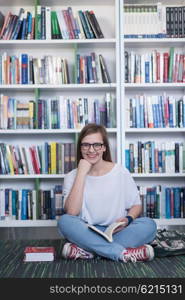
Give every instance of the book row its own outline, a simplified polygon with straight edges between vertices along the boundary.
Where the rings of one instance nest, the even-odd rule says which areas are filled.
[[[53,10],[50,6],[45,6],[37,5],[35,11],[34,9],[29,11],[21,7],[18,14],[14,14],[10,11],[4,16],[1,11],[0,26],[0,39],[9,40],[13,40],[20,39],[24,40],[41,39],[45,40],[56,39],[83,39],[104,38],[104,36],[98,21],[95,14],[93,10],[78,10],[73,13],[73,7],[68,7],[65,9],[57,10]]]
[[[24,174],[63,174],[68,172],[75,168],[76,164],[75,153],[75,143],[69,143],[45,142],[44,144],[38,145],[25,145],[9,145],[4,143],[0,143],[0,174],[7,174],[11,175]]]
[[[169,128],[167,127],[174,128],[185,128],[185,96],[179,99],[173,96],[168,96],[165,94],[159,96],[137,95],[134,97],[129,99],[129,127],[132,128]]]
[[[0,57],[0,84],[68,84],[72,82],[73,74],[69,74],[69,67],[67,59],[62,57],[49,55],[41,57],[34,57],[27,54],[23,53],[18,56],[14,55],[9,56],[5,51]],[[104,57],[100,54],[96,54],[93,52],[88,55],[83,55],[77,54],[76,59],[74,64],[75,76],[75,83],[81,84],[88,83],[110,83],[111,81],[109,73]]]
[[[56,185],[53,189],[41,190],[23,189],[17,190],[9,188],[0,189],[0,220],[38,220],[57,219],[63,214],[63,189],[62,185]],[[138,186],[139,193],[142,205],[142,216],[159,219],[162,218],[185,218],[185,187],[170,187],[158,185],[149,187],[143,186]]]
[[[155,218],[164,218],[168,219],[173,218],[185,218],[185,187],[169,187],[158,185],[156,186],[147,187],[145,186],[138,186],[140,197],[142,204],[142,216],[146,217]]]
[[[185,6],[173,6],[165,5],[160,2],[156,2],[158,3],[150,5],[148,4],[128,4],[124,5],[124,33],[126,38],[181,38],[185,37]]]
[[[185,82],[185,54],[180,51],[174,49],[172,46],[169,51],[153,50],[144,54],[141,54],[134,51],[125,51],[125,83],[168,83]]]
[[[63,209],[63,194],[62,196],[63,189],[63,185],[57,185],[52,189],[43,190],[41,189],[37,190],[25,189],[18,190],[8,188],[4,189],[0,189],[0,220],[37,220],[58,219],[62,215]]]
[[[59,96],[59,99],[54,99],[20,100],[3,95],[0,95],[0,129],[65,129],[69,128],[80,129],[85,125],[92,122],[103,125],[108,128],[116,128],[115,119],[115,100],[111,93],[106,93],[101,99],[83,98],[78,98],[70,99],[63,96]]]
[[[176,173],[180,173],[185,172],[185,143],[181,142],[165,142],[147,141],[145,142],[140,141],[127,144],[125,150],[125,158],[126,168],[132,173],[169,173],[171,174]]]

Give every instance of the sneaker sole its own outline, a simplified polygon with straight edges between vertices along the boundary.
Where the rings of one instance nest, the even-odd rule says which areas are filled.
[[[70,243],[65,243],[65,244],[62,251],[62,257],[64,258],[68,258],[68,250],[70,246]]]
[[[149,257],[148,261],[149,261],[153,260],[154,256],[154,251],[153,247],[149,245],[144,245],[146,246],[148,251],[149,251]]]

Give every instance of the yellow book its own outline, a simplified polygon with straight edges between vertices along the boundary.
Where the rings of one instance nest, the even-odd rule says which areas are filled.
[[[33,115],[34,109],[34,105],[33,101],[29,101],[29,124],[30,122],[29,126],[31,130],[32,129],[34,128],[33,124],[34,126],[34,113]]]
[[[51,142],[51,174],[56,174],[57,170],[56,169],[56,142]]]

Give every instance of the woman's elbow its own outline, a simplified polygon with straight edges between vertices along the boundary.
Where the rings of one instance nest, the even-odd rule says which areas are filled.
[[[80,212],[79,211],[72,208],[66,208],[65,211],[66,214],[75,216],[79,215]]]

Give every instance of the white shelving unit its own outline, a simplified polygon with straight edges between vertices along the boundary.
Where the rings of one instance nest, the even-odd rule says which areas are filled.
[[[120,44],[121,78],[121,104],[122,120],[121,124],[122,142],[122,160],[125,164],[125,147],[127,143],[139,140],[150,141],[148,140],[165,141],[181,141],[185,142],[185,128],[129,128],[128,122],[129,114],[128,101],[130,97],[134,97],[137,95],[162,95],[164,91],[168,95],[182,96],[185,92],[185,84],[180,82],[181,83],[125,83],[124,73],[125,59],[124,51],[133,51],[137,53],[146,53],[155,49],[159,49],[169,51],[170,47],[174,47],[183,51],[185,46],[185,39],[183,38],[124,38],[124,17],[123,8],[124,4],[155,4],[159,1],[136,0],[134,1],[121,0],[120,17],[120,36],[121,40]],[[176,186],[185,186],[185,173],[152,173],[145,174],[141,173],[137,174],[132,174],[132,175],[138,185],[149,186],[155,185]],[[165,225],[185,225],[185,218],[180,219],[155,219],[158,226]],[[175,4],[164,0],[160,1],[167,6],[183,6],[182,1],[176,1]]]
[[[117,128],[107,128],[114,161],[121,163],[121,135],[119,126],[120,122],[120,70],[119,57],[120,53],[119,24],[119,0],[94,0],[92,3],[85,0],[65,0],[61,2],[60,0],[40,0],[40,5],[49,6],[54,10],[65,9],[70,5],[74,12],[78,10],[92,10],[94,11],[104,35],[104,39],[62,40],[0,40],[0,54],[6,52],[10,55],[24,53],[37,57],[44,55],[56,55],[66,57],[68,62],[70,77],[70,84],[54,85],[36,84],[32,85],[28,84],[10,85],[0,85],[0,93],[17,98],[34,98],[34,94],[36,89],[40,91],[40,97],[45,99],[51,97],[56,98],[60,95],[67,96],[72,98],[77,97],[102,98],[106,92],[111,92],[116,101],[116,118]],[[75,61],[75,51],[83,55],[93,51],[104,56],[111,79],[111,83],[107,84],[103,83],[93,84],[75,84],[73,78],[73,68]],[[46,141],[53,141],[74,142],[81,129],[51,129],[39,130],[41,129],[25,130],[18,129],[16,130],[0,130],[0,141],[5,143],[16,144],[36,144]],[[35,180],[39,179],[41,187],[47,189],[52,187],[56,184],[62,184],[65,174],[39,174],[35,175],[0,175],[0,188],[10,187],[13,188],[20,188],[24,187],[33,188]],[[0,220],[0,227],[45,227],[56,226],[57,220]],[[1,11],[5,16],[9,11],[18,14],[20,6],[29,11],[33,11],[36,0],[28,0],[24,1],[20,0],[3,0],[1,4]]]
[[[74,63],[74,54],[76,50],[83,54],[93,51],[97,53],[102,53],[105,58],[112,81],[110,84],[75,84],[71,78],[71,84],[53,85],[36,84],[34,85],[0,85],[0,93],[18,98],[34,98],[34,93],[37,88],[40,92],[42,98],[52,97],[56,97],[60,95],[72,97],[80,97],[84,96],[93,97],[102,97],[105,92],[110,92],[116,97],[116,117],[117,127],[108,129],[112,152],[114,161],[125,164],[125,148],[126,142],[140,139],[151,140],[149,139],[164,140],[181,140],[185,142],[185,128],[128,128],[127,123],[128,114],[127,109],[127,102],[129,97],[141,93],[158,95],[164,92],[182,96],[185,91],[185,83],[148,83],[142,84],[124,83],[124,50],[129,49],[140,52],[157,48],[166,49],[173,47],[184,49],[185,43],[185,39],[168,39],[132,39],[124,38],[124,17],[123,10],[124,0],[96,0],[89,2],[85,0],[53,0],[52,2],[48,0],[40,0],[40,4],[46,6],[51,6],[54,10],[67,8],[68,6],[72,7],[74,11],[80,9],[93,9],[102,29],[105,39],[65,40],[0,40],[0,53],[7,52],[11,54],[27,53],[31,55],[40,56],[44,54],[53,55],[63,55],[69,62],[69,70],[71,75]],[[0,142],[16,144],[36,144],[46,141],[58,141],[73,142],[80,129],[26,130],[0,130]],[[22,183],[26,186],[33,188],[35,179],[39,179],[42,187],[51,187],[58,183],[62,182],[65,174],[41,174],[37,175],[0,175],[0,187],[21,187]],[[137,184],[152,185],[158,184],[171,185],[184,185],[185,179],[185,173],[163,174],[153,174],[132,174]],[[0,227],[51,227],[56,226],[56,220],[7,220],[5,221],[0,221]],[[18,14],[20,6],[28,10],[34,9],[34,0],[2,0],[1,11],[5,14],[10,11]],[[156,219],[157,225],[185,225],[185,219]],[[136,0],[131,1],[125,0],[125,3],[149,3],[149,0]],[[175,5],[182,5],[182,1],[178,0]],[[163,0],[163,3],[168,4],[168,1]],[[157,2],[152,0],[152,4]]]

